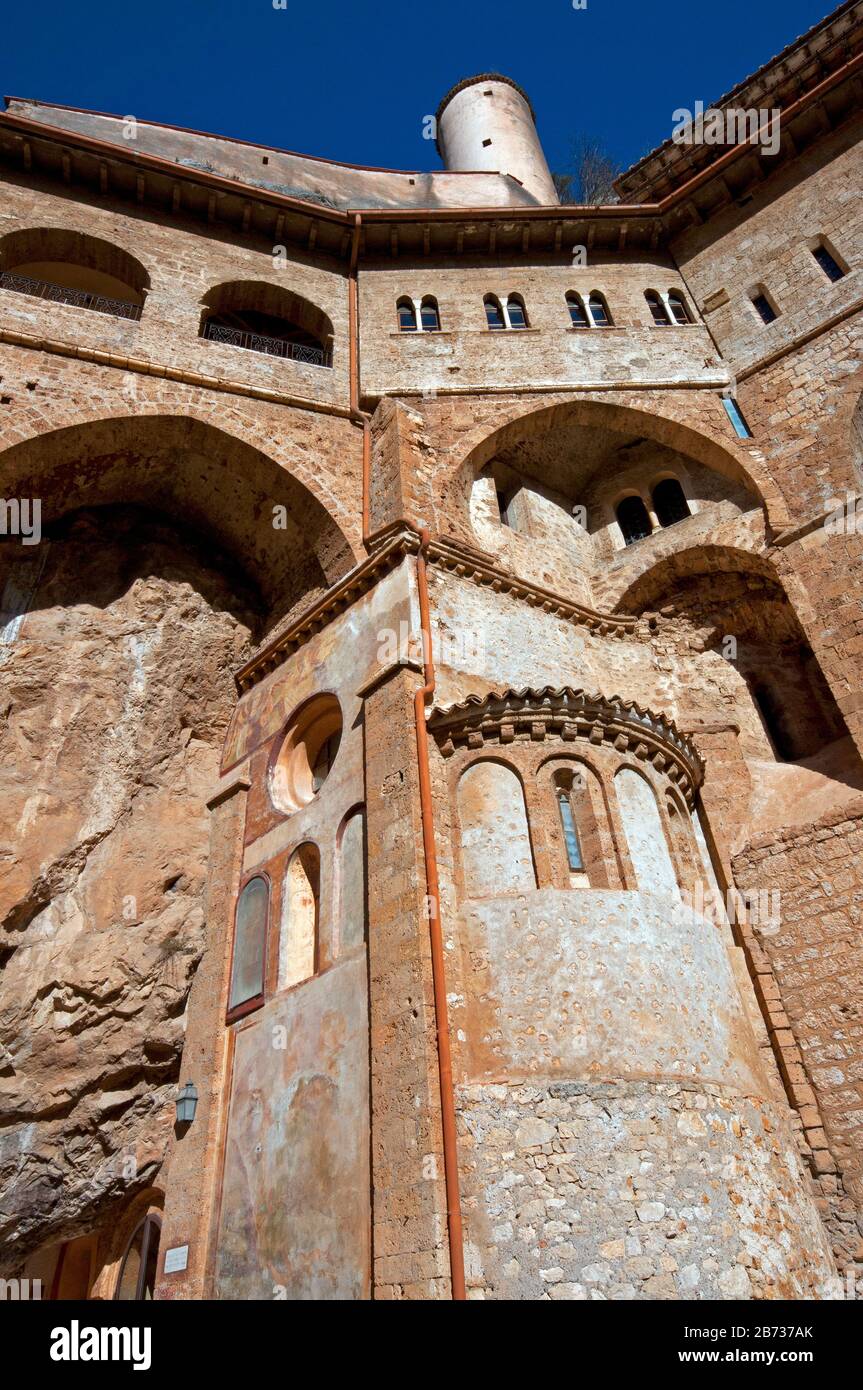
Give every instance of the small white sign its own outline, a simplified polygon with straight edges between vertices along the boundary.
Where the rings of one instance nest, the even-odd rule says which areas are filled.
[[[164,1262],[164,1274],[184,1271],[187,1267],[188,1263],[188,1254],[189,1246],[186,1244],[179,1247],[175,1247],[166,1251]]]

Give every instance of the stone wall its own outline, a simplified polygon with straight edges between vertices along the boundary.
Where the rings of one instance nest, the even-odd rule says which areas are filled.
[[[859,867],[863,838],[863,808],[859,800],[809,825],[758,835],[734,858],[734,873],[740,886],[759,891],[778,891],[781,896],[781,930],[761,937],[760,945],[774,972],[792,1038],[799,1048],[807,1080],[814,1089],[825,1130],[814,1135],[814,1146],[821,1151],[820,1170],[828,1175],[838,1168],[848,1193],[859,1201],[863,1180],[863,1035],[857,1007],[863,963],[859,945],[860,898]],[[863,1245],[848,1206],[840,1200],[837,1204],[847,1228],[848,1248],[863,1257]],[[831,1196],[836,1197],[835,1185],[828,1176],[826,1185]]]
[[[467,1258],[469,1297],[485,1299],[786,1299],[832,1297],[832,1261],[823,1229],[812,1205],[784,1113],[769,1102],[690,1082],[577,1082],[536,1077],[522,1082],[460,1088],[460,1140],[468,1233]]]

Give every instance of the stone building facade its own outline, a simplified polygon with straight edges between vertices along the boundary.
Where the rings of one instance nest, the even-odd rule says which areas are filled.
[[[9,98],[0,125],[0,460],[3,500],[3,815],[0,974],[0,1274],[40,1280],[46,1298],[690,1299],[839,1297],[863,1268],[863,1034],[860,968],[863,787],[863,372],[860,365],[863,228],[859,157],[863,3],[851,0],[715,105],[782,116],[778,141],[669,141],[619,178],[617,202],[582,208],[558,203],[527,98],[509,78],[484,73],[456,86],[437,111],[439,173],[357,168],[156,124]]]

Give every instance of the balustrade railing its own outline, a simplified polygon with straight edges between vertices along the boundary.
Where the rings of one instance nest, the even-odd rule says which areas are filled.
[[[19,274],[14,271],[2,271],[0,275],[0,288],[41,298],[53,302],[138,321],[141,316],[143,306],[86,291],[71,288]]]
[[[210,321],[205,324],[202,336],[207,340],[259,352],[321,367],[332,367],[332,353],[322,348],[293,342],[262,334],[245,331],[217,324]]]

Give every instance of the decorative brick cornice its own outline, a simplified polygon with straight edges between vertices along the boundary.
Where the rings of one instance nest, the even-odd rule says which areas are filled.
[[[695,747],[666,716],[656,714],[631,701],[589,693],[579,689],[546,687],[468,695],[464,701],[447,707],[435,707],[428,724],[444,756],[450,756],[458,745],[478,749],[487,745],[542,741],[552,737],[569,743],[581,738],[594,744],[609,743],[619,752],[650,763],[676,784],[690,806],[703,777],[703,765]]]
[[[521,579],[496,566],[489,555],[456,541],[445,538],[431,542],[429,549],[429,562],[495,592],[511,595],[526,602],[531,606],[586,627],[600,636],[631,637],[639,619],[633,616],[605,613],[571,601],[543,587]]]
[[[406,554],[418,552],[420,535],[410,528],[404,527],[394,532],[385,543],[378,546],[371,555],[336,583],[331,590],[306,613],[270,638],[234,676],[241,695],[276,669],[295,651],[372,587],[401,561]]]
[[[418,553],[421,541],[421,534],[407,522],[397,522],[384,528],[370,539],[371,554],[344,577],[306,613],[272,635],[236,673],[235,679],[240,695],[266,677],[312,636],[364,594],[407,555]],[[479,585],[513,597],[534,607],[588,629],[599,636],[634,637],[639,619],[633,616],[601,612],[571,601],[542,587],[520,579],[495,565],[490,555],[453,539],[442,538],[429,543],[428,564],[444,569]]]

